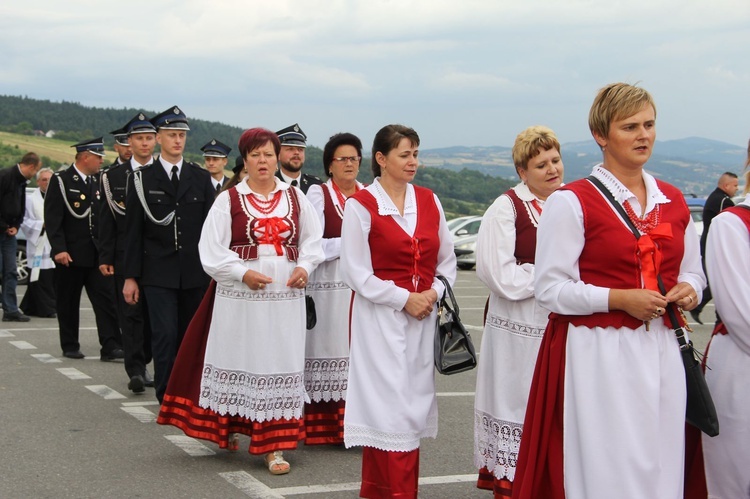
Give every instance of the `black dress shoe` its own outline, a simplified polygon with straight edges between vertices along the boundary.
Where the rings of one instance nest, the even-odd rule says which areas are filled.
[[[75,351],[73,351],[63,352],[63,356],[67,358],[74,359],[82,359],[86,356],[79,350]]]
[[[148,387],[154,387],[154,382],[153,378],[147,369],[145,369],[143,377],[145,386]]]
[[[140,375],[135,375],[130,378],[128,385],[128,389],[135,393],[141,393],[145,391],[145,385],[144,378]]]
[[[19,311],[12,313],[4,313],[3,316],[2,321],[7,322],[26,322],[30,321],[30,317],[24,314]]]
[[[697,323],[702,325],[703,323],[700,318],[700,312],[694,309],[690,311],[690,314],[694,321],[698,322]]]
[[[111,351],[107,353],[102,353],[99,359],[103,362],[107,362],[124,359],[124,351],[120,348],[116,348]]]

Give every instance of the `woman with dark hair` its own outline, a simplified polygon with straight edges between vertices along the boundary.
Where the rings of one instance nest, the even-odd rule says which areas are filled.
[[[437,408],[435,387],[433,350],[438,298],[444,293],[444,285],[435,277],[442,274],[452,285],[456,275],[456,261],[451,237],[440,202],[430,190],[412,185],[418,166],[419,137],[413,129],[398,125],[387,125],[376,134],[372,150],[373,183],[347,200],[342,228],[341,265],[345,281],[354,292],[351,308],[351,345],[349,380],[344,428],[344,438],[346,447],[363,446],[361,496],[368,498],[394,497],[413,498],[417,496],[420,439],[437,435]]]
[[[644,89],[623,83],[614,83],[599,90],[589,113],[589,127],[604,156],[602,164],[595,166],[591,176],[565,185],[548,197],[537,233],[535,292],[538,303],[552,312],[541,345],[531,387],[513,490],[513,498],[588,498],[593,499],[682,498],[684,477],[686,392],[685,374],[678,343],[666,307],[690,310],[698,304],[706,281],[701,268],[698,237],[682,192],[643,170],[654,147],[656,111],[652,97]]]
[[[497,198],[484,215],[476,242],[477,276],[491,291],[482,339],[481,358],[478,367],[474,419],[474,463],[480,471],[478,487],[493,490],[496,498],[511,496],[529,391],[539,348],[549,312],[537,303],[534,291],[536,236],[538,224],[548,197],[562,185],[564,168],[558,139],[552,130],[543,126],[531,126],[517,136],[512,151],[513,160],[521,182]]]
[[[274,475],[289,473],[290,467],[281,451],[295,448],[304,437],[303,406],[308,399],[304,386],[305,292],[308,276],[323,259],[320,224],[312,206],[300,190],[280,181],[274,176],[280,146],[277,136],[269,130],[254,128],[244,132],[238,143],[248,174],[246,180],[217,197],[204,223],[199,248],[203,268],[213,279],[213,284],[189,328],[176,362],[158,419],[158,423],[175,425],[191,436],[215,441],[222,448],[238,449],[238,432],[251,436],[249,453],[265,455],[267,468]]]
[[[305,405],[306,445],[343,444],[344,411],[347,387],[349,359],[349,306],[351,299],[351,290],[344,282],[340,272],[341,228],[346,200],[364,186],[357,181],[362,154],[362,145],[360,139],[351,133],[339,133],[332,136],[323,149],[323,164],[329,180],[322,185],[311,185],[306,195],[317,213],[323,229],[322,243],[325,259],[312,274],[306,290],[314,298],[317,320],[315,327],[308,332],[306,346],[305,385],[312,402]]]

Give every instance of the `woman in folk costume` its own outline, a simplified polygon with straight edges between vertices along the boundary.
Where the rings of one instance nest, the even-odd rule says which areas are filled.
[[[280,181],[274,176],[280,144],[276,135],[269,130],[255,128],[243,132],[238,145],[248,171],[247,179],[217,197],[203,226],[199,247],[203,268],[215,280],[189,328],[177,358],[158,419],[158,423],[175,425],[191,436],[215,441],[222,448],[238,449],[238,432],[251,436],[249,453],[265,455],[267,467],[272,474],[287,474],[291,468],[281,451],[295,448],[304,437],[303,406],[309,401],[304,386],[305,304],[304,291],[309,275],[324,258],[320,242],[322,233],[316,212],[301,191]]]
[[[54,271],[55,265],[50,256],[51,247],[44,229],[44,200],[49,182],[54,172],[49,168],[42,168],[36,175],[38,188],[31,193],[27,195],[24,218],[21,227],[27,238],[27,260],[31,270],[29,284],[20,306],[21,310],[27,315],[41,317],[52,318],[56,316],[56,305],[54,285]]]
[[[560,144],[553,131],[544,126],[531,126],[517,136],[512,152],[514,164],[522,182],[497,198],[484,215],[477,239],[477,276],[491,291],[488,312],[485,322],[481,348],[482,353],[478,368],[474,420],[474,463],[480,470],[478,487],[493,490],[495,498],[510,497],[515,473],[529,391],[539,348],[549,312],[538,304],[534,295],[534,258],[537,226],[547,197],[562,185],[564,168],[560,152]]]
[[[361,496],[368,498],[412,498],[417,496],[420,439],[437,435],[437,407],[435,387],[433,347],[437,316],[437,302],[445,287],[434,276],[442,275],[452,284],[456,278],[456,263],[452,241],[439,200],[430,190],[410,184],[418,168],[419,137],[413,129],[400,125],[387,125],[376,134],[372,150],[373,183],[347,200],[342,229],[341,265],[345,281],[354,291],[351,309],[351,352],[344,434],[346,447],[363,446]]]
[[[361,139],[350,133],[338,133],[330,138],[323,150],[323,163],[329,180],[322,185],[311,185],[306,195],[317,213],[323,229],[322,244],[326,260],[318,266],[311,276],[306,291],[314,298],[317,315],[317,325],[308,331],[306,347],[305,382],[307,392],[312,401],[305,406],[306,445],[343,444],[343,426],[349,362],[349,307],[351,299],[351,289],[344,283],[340,268],[341,240],[341,227],[346,199],[364,187],[357,180],[362,153]]]
[[[706,255],[706,268],[711,284],[717,312],[721,319],[715,330],[706,352],[706,363],[711,368],[704,373],[717,411],[721,433],[713,438],[704,435],[702,442],[707,487],[709,498],[724,499],[746,497],[750,496],[750,473],[747,468],[750,461],[750,361],[750,292],[750,197],[743,202],[724,211],[713,219],[708,236]],[[747,195],[750,178],[750,171],[745,174]],[[746,168],[750,165],[750,145]]]
[[[699,245],[683,195],[678,189],[653,177],[642,169],[650,157],[655,139],[655,107],[651,96],[643,89],[619,82],[600,89],[589,113],[589,127],[603,154],[603,163],[595,167],[591,177],[567,184],[548,198],[538,229],[535,288],[538,303],[553,312],[543,338],[531,387],[513,493],[513,498],[637,499],[682,499],[686,397],[685,374],[675,334],[665,317],[665,307],[678,305],[688,311],[699,304],[705,281],[700,262]],[[642,236],[638,240],[616,208],[619,204]],[[659,292],[658,275],[667,294]]]

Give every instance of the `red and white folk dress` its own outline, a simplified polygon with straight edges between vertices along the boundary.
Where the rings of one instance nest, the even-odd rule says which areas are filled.
[[[340,271],[341,229],[346,198],[330,178],[325,184],[311,186],[306,195],[317,213],[323,229],[322,247],[326,258],[311,275],[306,292],[314,298],[317,315],[317,325],[308,331],[306,344],[305,385],[311,402],[305,406],[306,444],[310,445],[343,443],[343,426],[349,367],[349,309],[351,298],[351,290],[344,281]],[[363,188],[362,184],[357,183],[357,190]]]
[[[188,435],[211,440],[225,448],[229,433],[244,433],[252,436],[250,452],[256,454],[295,448],[296,442],[305,437],[302,416],[304,403],[309,400],[304,387],[305,312],[304,291],[287,287],[286,283],[295,267],[304,267],[310,274],[323,258],[320,224],[310,203],[298,189],[277,181],[274,189],[266,199],[253,193],[244,182],[218,196],[205,221],[199,245],[202,264],[215,283],[190,326],[177,359],[158,422],[178,426]],[[261,290],[251,290],[241,280],[248,268],[272,277],[273,281]]]

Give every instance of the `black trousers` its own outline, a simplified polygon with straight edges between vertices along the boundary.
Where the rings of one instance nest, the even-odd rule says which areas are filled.
[[[79,335],[80,311],[80,300],[84,287],[91,302],[95,316],[98,335],[101,347],[100,354],[106,354],[121,346],[121,334],[119,329],[115,307],[115,299],[111,282],[101,274],[97,267],[66,267],[58,264],[55,269],[55,287],[60,339],[63,352],[80,351]]]
[[[183,337],[189,323],[199,306],[207,287],[184,289],[173,289],[154,286],[142,286],[148,305],[148,311],[152,332],[152,349],[154,365],[154,380],[157,400],[161,403],[166,390],[170,374]]]
[[[138,375],[144,375],[147,365],[152,359],[151,330],[146,300],[142,290],[140,290],[140,299],[136,305],[130,305],[126,303],[122,292],[125,280],[123,276],[115,274],[113,279],[114,292],[117,304],[117,313],[122,335],[122,345],[124,352],[124,367],[129,378]]]
[[[56,312],[56,302],[54,284],[54,275],[55,269],[41,269],[38,280],[33,282],[29,282],[26,292],[20,305],[20,307],[24,314],[39,317],[48,317]]]

